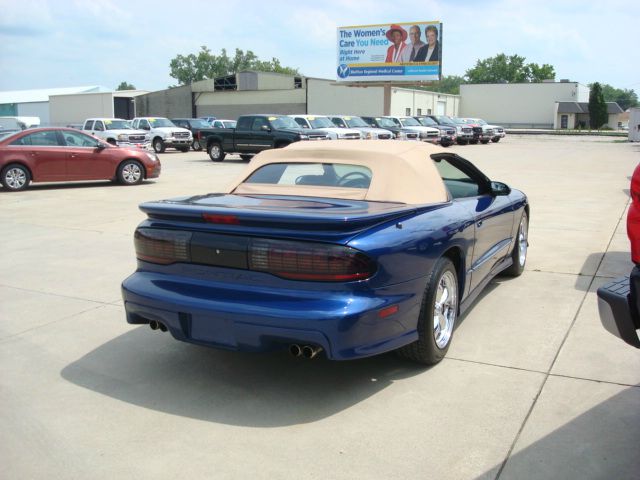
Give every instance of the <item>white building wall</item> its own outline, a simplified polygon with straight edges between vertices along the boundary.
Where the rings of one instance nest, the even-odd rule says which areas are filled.
[[[441,114],[446,115],[457,116],[458,112],[459,100],[458,96],[418,90],[397,88],[392,88],[391,93],[391,102],[390,115],[401,116],[408,114],[413,116],[421,114],[426,115],[430,114],[437,115]]]
[[[82,123],[86,118],[97,117],[114,117],[114,104],[112,91],[105,93],[86,93],[71,95],[53,95],[49,97],[50,111],[50,125],[63,126],[73,123]]]
[[[384,106],[384,92],[382,87],[351,87],[340,85],[336,85],[334,81],[317,79],[307,79],[308,96],[307,101],[308,113],[323,115],[339,114],[359,116],[382,115]]]
[[[629,133],[628,137],[629,141],[640,142],[640,108],[631,108],[630,111],[628,127],[629,127]]]
[[[556,102],[567,101],[588,101],[588,88],[575,82],[564,83],[556,82],[550,83],[492,84],[463,84],[460,88],[460,117],[476,117],[483,118],[489,123],[511,126],[552,128],[556,119]],[[581,100],[585,94],[585,88],[587,100]]]
[[[31,103],[19,103],[17,106],[17,115],[25,117],[40,117],[40,125],[44,126],[49,124],[50,120],[50,115],[49,102],[33,102]]]

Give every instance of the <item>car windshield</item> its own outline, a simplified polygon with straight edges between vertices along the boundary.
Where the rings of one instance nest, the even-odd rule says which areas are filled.
[[[236,128],[237,121],[225,121],[223,122],[222,122],[225,128]]]
[[[481,119],[476,119],[476,123],[480,125],[487,125],[487,122]]]
[[[211,124],[210,123],[205,121],[205,120],[198,119],[196,120],[191,120],[190,123],[192,128],[211,128]]]
[[[279,129],[288,129],[301,130],[301,128],[292,118],[284,116],[279,117],[269,117],[269,121],[270,120],[274,128]]]
[[[460,124],[465,125],[469,123],[464,119],[458,118],[453,118],[453,122],[457,123],[455,124]]]
[[[335,125],[331,122],[329,118],[325,117],[308,117],[308,120],[312,127],[313,128],[335,128]]]
[[[437,126],[438,124],[432,118],[428,117],[419,117],[418,120],[422,125],[427,126]]]
[[[352,128],[359,127],[368,127],[367,123],[359,117],[343,117],[343,119],[347,125],[347,126]]]
[[[452,118],[447,116],[438,116],[434,117],[442,124],[453,125],[455,125],[456,121],[455,123]]]
[[[149,121],[150,125],[154,128],[165,127],[175,127],[175,125],[169,120],[165,118],[151,118],[153,119],[149,119]]]
[[[411,117],[402,117],[400,119],[404,126],[421,126],[421,124],[415,119]]]
[[[129,124],[128,124],[126,120],[105,120],[104,122],[107,130],[132,129],[131,128]]]
[[[392,120],[393,119],[387,118],[377,117],[376,120],[377,124],[381,127],[388,127],[395,128],[399,126]]]

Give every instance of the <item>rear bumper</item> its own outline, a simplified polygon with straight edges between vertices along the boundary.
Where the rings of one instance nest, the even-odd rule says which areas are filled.
[[[601,287],[597,291],[599,316],[603,326],[608,331],[636,348],[640,348],[640,342],[637,331],[639,327],[637,305],[635,300],[638,285],[640,282],[640,270],[636,266],[629,277],[625,277],[619,278]]]
[[[393,350],[418,339],[417,324],[422,294],[426,280],[420,279],[376,290],[302,290],[290,289],[194,279],[145,271],[137,271],[123,282],[122,289],[127,321],[131,324],[147,324],[153,320],[163,323],[174,338],[182,341],[213,347],[244,351],[266,351],[286,348],[291,344],[314,344],[322,347],[329,359],[344,360],[370,356]],[[379,315],[380,310],[392,305],[399,305],[398,313],[383,318]]]

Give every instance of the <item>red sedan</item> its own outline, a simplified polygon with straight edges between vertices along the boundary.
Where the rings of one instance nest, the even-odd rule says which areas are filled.
[[[125,185],[139,184],[143,179],[159,177],[161,168],[157,154],[140,149],[116,147],[74,129],[64,128],[38,128],[23,131],[0,138],[0,182],[8,191],[18,191],[27,188],[30,182],[50,182],[109,179],[116,180]]]

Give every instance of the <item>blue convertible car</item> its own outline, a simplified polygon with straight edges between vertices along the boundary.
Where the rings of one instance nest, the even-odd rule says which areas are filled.
[[[336,141],[332,142],[300,142],[283,149],[265,151],[256,156],[226,192],[145,203],[139,207],[149,216],[134,232],[138,269],[123,282],[122,289],[128,322],[170,332],[175,339],[207,346],[249,351],[287,349],[294,355],[312,358],[322,351],[331,360],[355,359],[395,350],[403,357],[430,365],[442,360],[450,345],[457,319],[493,277],[501,272],[514,276],[523,273],[526,258],[529,208],[526,196],[502,183],[492,181],[471,164],[451,151],[418,142],[382,141]]]

